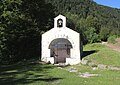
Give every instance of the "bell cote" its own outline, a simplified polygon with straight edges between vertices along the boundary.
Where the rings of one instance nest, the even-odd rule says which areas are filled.
[[[54,19],[54,28],[62,28],[66,27],[66,17],[63,16],[63,15],[59,15],[55,18]]]

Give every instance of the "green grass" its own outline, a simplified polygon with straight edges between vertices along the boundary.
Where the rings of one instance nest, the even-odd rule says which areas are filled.
[[[84,47],[84,51],[94,51],[92,50],[96,51],[96,52],[92,54],[85,57],[85,59],[87,59],[95,63],[100,64],[112,65],[116,66],[120,66],[120,52],[118,52],[108,48],[105,46],[98,43],[94,44],[89,44]]]
[[[19,63],[21,64],[5,67],[0,66],[0,85],[120,85],[120,71],[110,70],[106,69],[102,70],[100,69],[94,70],[93,71],[91,67],[85,65],[77,64],[79,65],[69,66],[62,69],[60,69],[57,67],[53,65],[49,65],[45,64],[46,65],[38,64],[33,64],[27,63],[23,64]],[[99,44],[89,44],[84,47],[84,49],[86,52],[90,52],[93,50],[96,52],[91,54],[92,55],[85,56],[85,59],[88,59],[97,63],[106,64],[111,65],[120,66],[119,60],[120,54],[120,53],[115,51],[111,50],[104,46]],[[87,78],[82,78],[80,77],[79,72],[83,72],[81,73],[88,72],[94,74],[100,74],[100,76]],[[77,69],[79,71],[76,73],[72,73],[68,71],[67,70],[72,67],[73,67]]]
[[[76,73],[71,73],[66,70],[67,69],[71,67],[71,66],[62,69],[57,68],[56,66],[50,65],[45,65],[37,64],[33,65],[29,64],[30,65],[22,65],[15,66],[8,68],[9,67],[0,69],[0,85],[119,85],[120,81],[120,71],[103,70],[92,70],[92,68],[87,66],[79,65],[72,66],[72,67],[76,68],[80,71]],[[87,72],[92,73],[99,74],[102,76],[87,78],[83,78],[79,77],[79,72],[81,72]]]

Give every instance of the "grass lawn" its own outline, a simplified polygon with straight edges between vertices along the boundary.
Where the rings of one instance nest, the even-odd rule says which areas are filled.
[[[8,68],[1,68],[0,71],[0,85],[119,85],[120,83],[120,71],[103,70],[92,70],[92,68],[91,67],[79,65],[73,66],[72,67],[74,67],[78,69],[78,72],[76,73],[71,73],[66,70],[66,69],[70,68],[71,66],[61,69],[57,68],[56,66],[50,65],[45,65],[37,64],[33,65],[29,64],[29,65],[16,66]],[[79,76],[79,72],[88,72],[98,74],[102,75],[101,76],[88,78],[82,78]]]
[[[79,64],[78,65],[70,66],[66,67],[61,69],[53,65],[49,65],[45,64],[46,65],[31,63],[24,63],[26,64],[21,64],[5,67],[0,66],[0,85],[120,85],[120,71],[110,70],[107,69],[103,70],[99,69],[93,70],[91,67]],[[120,53],[109,49],[104,46],[102,46],[99,44],[94,44],[90,45],[87,45],[83,48],[85,48],[85,52],[91,52],[89,51],[95,52],[85,57],[86,59],[90,59],[92,61],[97,62],[95,63],[107,64],[111,65],[120,66],[120,61],[118,58],[120,55]],[[79,72],[82,72],[82,73],[87,72],[94,74],[100,74],[100,76],[92,77],[88,78],[84,78],[80,77]],[[78,71],[78,72],[72,73],[67,70],[73,67],[77,69]],[[109,58],[107,59],[107,56]],[[91,51],[94,50],[96,51]],[[100,55],[100,59],[99,57]]]
[[[100,64],[112,65],[116,66],[120,66],[120,52],[115,51],[111,49],[110,49],[107,47],[98,43],[94,43],[96,44],[89,44],[85,46],[84,47],[84,52],[90,52],[88,53],[92,52],[90,53],[92,54],[85,56],[85,59],[87,59],[95,63]]]

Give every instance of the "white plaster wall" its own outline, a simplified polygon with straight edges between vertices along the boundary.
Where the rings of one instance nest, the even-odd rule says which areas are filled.
[[[66,58],[66,65],[69,65],[67,64],[71,65],[75,65],[80,63],[80,60],[79,59],[71,58]]]
[[[66,63],[72,64],[70,65],[76,64],[80,62],[80,39],[79,41],[80,37],[79,33],[76,32],[70,29],[65,26],[66,24],[66,18],[62,16],[57,16],[59,17],[55,18],[54,28],[53,28],[47,32],[42,35],[42,54],[41,58],[42,56],[41,60],[46,62],[51,61],[52,64],[54,62],[54,58],[51,58],[50,55],[50,51],[49,46],[52,41],[57,38],[63,38],[68,39],[71,43],[73,47],[71,50],[71,55],[70,53],[71,57],[72,58],[67,58],[66,61]],[[61,28],[57,28],[56,22],[57,24],[57,19],[60,19],[58,18],[62,18],[64,22],[63,27]]]
[[[79,60],[80,60],[80,44],[79,40],[80,42],[79,38],[80,40],[79,36],[80,38],[79,33],[76,32],[68,28],[63,28],[65,29],[61,28],[53,28],[53,29],[49,31],[42,35],[42,60],[46,62],[48,61],[47,58],[48,57],[50,57],[50,49],[48,49],[49,46],[52,41],[57,38],[63,38],[68,39],[71,43],[73,47],[71,50],[71,58],[73,58]]]

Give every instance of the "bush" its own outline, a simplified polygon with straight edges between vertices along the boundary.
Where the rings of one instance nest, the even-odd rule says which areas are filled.
[[[91,27],[90,28],[89,27],[87,31],[85,31],[86,40],[87,38],[88,42],[89,43],[93,43],[101,41],[100,40],[99,36],[96,32],[96,29]]]
[[[113,44],[117,43],[117,41],[115,39],[118,37],[114,35],[115,36],[110,36],[108,39],[108,43],[112,43]]]

